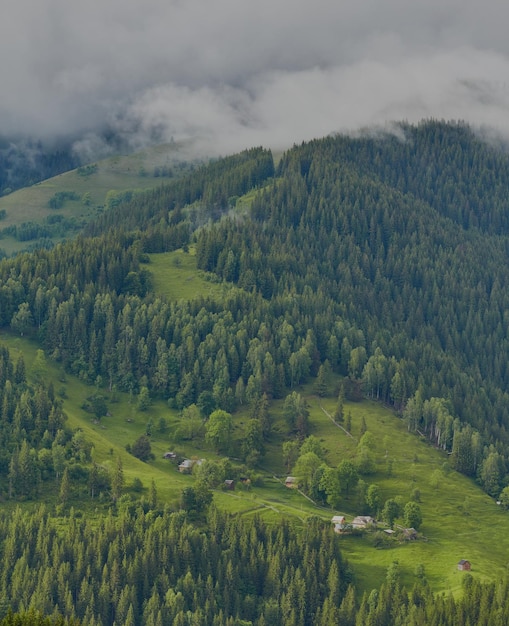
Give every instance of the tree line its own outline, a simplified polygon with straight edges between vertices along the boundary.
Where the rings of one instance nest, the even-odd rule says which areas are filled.
[[[62,408],[63,401],[56,393],[52,383],[46,384],[44,380],[47,364],[43,350],[38,350],[32,368],[35,381],[32,385],[27,381],[25,362],[21,354],[13,361],[6,346],[0,344],[0,495],[4,500],[30,501],[51,494],[51,499],[60,512],[66,511],[71,500],[78,497],[92,500],[99,497],[104,501],[114,503],[124,492],[123,470],[118,465],[110,468],[93,463],[91,455],[92,446],[79,429],[71,430],[66,423],[67,417]]]
[[[283,519],[268,525],[259,518],[243,520],[211,510],[202,529],[190,524],[185,513],[159,510],[145,513],[142,508],[125,508],[116,516],[90,521],[71,514],[64,529],[59,529],[42,504],[35,512],[23,513],[19,508],[11,514],[0,517],[0,539],[3,555],[0,575],[4,612],[7,604],[14,611],[37,611],[49,616],[56,614],[91,625],[121,624],[130,626],[138,624],[253,624],[296,625],[315,624],[325,605],[340,605],[352,581],[350,569],[341,556],[337,542],[328,525],[312,520],[301,531]]]

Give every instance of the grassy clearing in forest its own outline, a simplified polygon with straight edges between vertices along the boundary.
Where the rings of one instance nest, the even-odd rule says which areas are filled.
[[[351,562],[357,579],[359,592],[368,591],[380,585],[390,564],[398,560],[404,581],[411,585],[416,579],[416,567],[422,564],[431,587],[438,591],[459,591],[464,574],[457,570],[457,562],[464,558],[472,562],[472,575],[484,579],[492,579],[503,572],[509,559],[509,513],[504,511],[471,480],[449,469],[447,455],[431,447],[426,441],[408,432],[402,420],[375,402],[345,403],[345,417],[350,413],[352,439],[334,424],[322,409],[333,415],[336,401],[333,397],[317,398],[308,387],[298,391],[309,401],[311,430],[325,448],[329,465],[337,466],[343,458],[354,459],[363,419],[375,440],[376,473],[361,478],[368,484],[375,483],[381,488],[383,499],[400,496],[405,503],[415,489],[419,490],[423,521],[420,531],[424,539],[403,544],[393,543],[389,549],[375,549],[371,534],[338,536],[345,557]],[[176,503],[182,488],[193,484],[195,478],[180,474],[172,463],[161,458],[166,450],[176,449],[189,457],[218,459],[217,455],[207,447],[203,439],[175,444],[171,440],[180,419],[177,412],[160,401],[154,401],[146,412],[136,409],[136,399],[118,392],[118,402],[107,403],[111,414],[98,421],[81,408],[83,401],[97,389],[63,373],[59,366],[47,359],[46,377],[52,380],[57,394],[65,394],[64,407],[70,428],[81,428],[94,447],[94,460],[107,467],[113,467],[119,455],[122,460],[127,490],[136,477],[142,481],[145,495],[154,479],[160,501]],[[274,420],[274,433],[267,447],[267,453],[257,470],[263,480],[247,492],[239,488],[232,492],[215,491],[214,502],[221,508],[242,516],[261,515],[268,521],[288,516],[300,524],[313,515],[329,520],[336,511],[324,507],[316,507],[301,494],[284,486],[285,471],[280,447],[286,438],[282,414],[282,399],[271,404],[270,412]],[[151,442],[155,459],[146,464],[126,452],[125,447],[146,431],[149,420],[153,423]],[[38,346],[24,338],[1,334],[0,340],[8,345],[14,356],[22,350],[30,377]],[[343,497],[338,513],[346,514],[348,520],[366,511],[356,494]],[[235,416],[235,438],[240,441],[249,412],[245,408]],[[71,503],[77,508],[87,511],[102,510],[100,503],[77,499]],[[157,427],[161,416],[167,420],[168,432],[160,432]],[[108,390],[101,388],[100,392],[110,399]],[[49,503],[53,496],[46,494]]]
[[[171,301],[184,299],[185,300],[193,299],[199,296],[221,296],[227,289],[233,289],[232,286],[212,281],[206,273],[198,271],[196,267],[196,260],[195,251],[192,246],[187,253],[180,249],[173,252],[149,254],[150,262],[143,265],[152,274],[153,288],[156,294],[164,297]]]
[[[456,569],[459,559],[468,559],[472,564],[472,575],[491,580],[496,573],[501,574],[507,566],[509,552],[509,513],[503,510],[470,479],[450,469],[447,454],[432,447],[424,440],[408,432],[403,421],[380,405],[367,401],[356,404],[345,404],[345,414],[351,412],[353,441],[337,428],[331,432],[331,422],[320,408],[321,404],[332,414],[335,407],[335,400],[312,397],[310,401],[314,432],[329,451],[329,460],[335,464],[341,458],[351,458],[359,438],[363,416],[368,429],[375,437],[376,474],[361,477],[369,484],[374,483],[380,486],[384,499],[400,496],[406,503],[415,489],[419,490],[423,522],[419,532],[425,539],[398,544],[388,549],[375,549],[368,534],[361,538],[345,535],[339,538],[344,548],[345,555],[353,564],[361,589],[370,589],[379,585],[381,577],[394,560],[398,560],[405,582],[412,583],[415,579],[416,566],[423,564],[428,581],[434,589],[458,591],[464,574]],[[345,498],[342,510],[348,518],[361,512],[355,497]],[[400,519],[395,522],[404,525],[404,520]],[[324,420],[330,422],[324,428]]]

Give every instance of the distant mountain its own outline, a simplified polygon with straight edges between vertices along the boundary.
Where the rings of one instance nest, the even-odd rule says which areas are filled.
[[[118,154],[76,168],[79,161],[69,146],[60,153],[66,157],[53,162],[54,168],[43,168],[51,156],[42,145],[25,150],[17,144],[0,153],[0,162],[3,153],[5,169],[1,170],[11,183],[13,175],[18,184],[29,185],[15,191],[6,189],[9,193],[0,198],[0,256],[7,256],[23,251],[52,246],[65,238],[75,237],[98,214],[144,191],[161,186],[163,182],[180,177],[196,168],[200,162],[190,144],[171,142],[122,156]],[[45,179],[39,183],[31,184],[39,177],[69,167],[75,168]],[[15,171],[8,167],[7,161],[17,163]]]
[[[132,153],[133,149],[126,137],[122,136],[108,128],[103,128],[79,135],[71,136],[65,136],[45,141],[28,137],[16,136],[0,136],[0,196],[4,195],[21,188],[30,186],[57,175],[74,169],[80,166],[115,155]]]
[[[6,194],[23,187],[31,185],[61,173],[75,168],[81,164],[81,160],[73,152],[71,144],[66,143],[56,146],[44,146],[40,141],[20,140],[0,138],[0,195]]]

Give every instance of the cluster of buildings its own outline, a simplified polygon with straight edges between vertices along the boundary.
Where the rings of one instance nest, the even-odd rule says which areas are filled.
[[[334,526],[334,532],[340,534],[352,530],[362,530],[376,527],[377,523],[375,519],[368,515],[361,515],[354,517],[352,521],[347,522],[345,516],[341,515],[334,515],[331,521]],[[199,465],[203,463],[205,459],[185,459],[177,466],[180,473],[191,473],[195,465]],[[408,528],[398,527],[398,529],[403,535],[406,540],[413,540],[417,539],[417,531],[413,528]],[[298,478],[288,475],[284,483],[287,488],[294,489],[298,489]],[[465,559],[461,559],[457,565],[458,571],[471,571],[471,562]],[[223,489],[231,490],[235,489],[235,480],[224,480]],[[172,452],[168,452],[163,455],[165,459],[176,460],[176,454]],[[388,528],[382,530],[389,535],[395,534],[395,530]],[[250,479],[245,478],[241,478],[241,482],[245,482]]]
[[[352,521],[347,523],[344,516],[335,516],[332,518],[332,522],[334,525],[334,530],[336,533],[340,533],[347,529],[365,529],[369,527],[376,525],[376,521],[370,516],[356,516]]]

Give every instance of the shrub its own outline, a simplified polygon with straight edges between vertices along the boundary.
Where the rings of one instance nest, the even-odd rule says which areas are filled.
[[[143,461],[146,462],[152,458],[153,458],[150,441],[146,435],[142,435],[135,441],[131,448],[131,452],[134,456]]]

